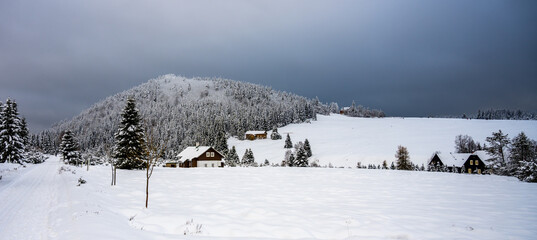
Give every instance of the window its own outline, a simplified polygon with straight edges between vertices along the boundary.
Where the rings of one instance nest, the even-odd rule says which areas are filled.
[[[475,165],[479,165],[479,161],[477,160],[475,160]]]
[[[206,167],[207,167],[207,164],[203,165]]]
[[[481,169],[478,169],[478,174],[481,174]]]
[[[468,173],[470,173],[471,175],[472,172],[471,168],[468,168]]]
[[[473,165],[473,160],[470,160],[470,165]]]
[[[211,156],[209,157],[214,157],[215,156],[214,152],[211,152]]]
[[[207,152],[206,155],[206,157],[210,157],[210,152]]]

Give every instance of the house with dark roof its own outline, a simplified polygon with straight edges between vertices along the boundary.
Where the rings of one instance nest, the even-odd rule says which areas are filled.
[[[486,168],[486,162],[492,158],[486,151],[477,151],[473,153],[454,153],[444,154],[440,153],[434,154],[432,158],[429,160],[428,165],[430,168],[435,169],[447,168],[451,172],[465,173],[476,174],[483,174]]]

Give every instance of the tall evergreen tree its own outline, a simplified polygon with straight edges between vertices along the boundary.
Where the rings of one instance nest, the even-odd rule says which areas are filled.
[[[285,144],[284,148],[292,148],[293,146],[292,142],[290,138],[290,137],[288,132],[285,142]]]
[[[74,137],[72,132],[68,130],[64,133],[60,146],[60,151],[62,155],[62,158],[66,164],[77,165],[81,164],[82,163],[81,156],[79,152],[79,146],[78,142]]]
[[[235,167],[240,163],[239,161],[239,157],[236,151],[236,149],[234,145],[229,152],[226,158],[226,165],[230,167]]]
[[[508,165],[508,174],[510,175],[519,177],[522,181],[526,177],[528,168],[527,167],[532,165],[530,163],[535,161],[537,157],[535,141],[532,140],[527,137],[524,132],[522,132],[514,138],[511,143],[510,152],[510,161]]]
[[[503,134],[501,130],[497,132],[493,132],[491,137],[487,137],[486,142],[490,145],[486,150],[494,157],[488,161],[491,162],[490,166],[493,173],[500,174],[507,174],[506,163],[506,154],[505,152],[510,142],[507,134]]]
[[[243,156],[241,164],[243,166],[254,166],[255,164],[255,159],[253,153],[251,149],[246,149],[246,150]]]
[[[137,110],[134,98],[128,98],[126,106],[121,114],[122,118],[120,127],[115,135],[115,146],[113,154],[113,157],[117,159],[116,163],[118,168],[123,169],[140,169],[144,168],[144,163],[142,160],[144,156],[145,143],[144,132],[142,127],[138,109]]]
[[[221,130],[219,130],[216,136],[214,145],[216,150],[221,153],[225,155],[229,154],[228,153],[228,147],[227,140],[225,136],[225,131]]]
[[[6,103],[3,105],[2,112],[0,116],[0,145],[2,146],[0,154],[0,162],[6,162],[17,163],[22,164],[23,160],[23,154],[25,149],[24,140],[22,136],[24,134],[22,128],[22,123],[18,115],[17,105],[16,102],[11,100],[12,99],[7,99]]]
[[[294,166],[299,167],[308,167],[308,158],[305,149],[301,147],[302,148],[299,148],[296,154],[295,164],[293,164]]]
[[[304,145],[304,149],[308,158],[312,156],[312,152],[310,144],[308,140],[309,139],[305,139]]]
[[[406,147],[400,146],[398,146],[398,149],[395,156],[396,158],[396,166],[397,170],[413,170],[412,162],[410,160],[409,153]]]

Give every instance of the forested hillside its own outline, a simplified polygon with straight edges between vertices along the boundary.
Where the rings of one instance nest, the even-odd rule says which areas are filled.
[[[56,152],[62,134],[69,129],[80,142],[81,151],[91,151],[99,155],[112,146],[114,141],[114,133],[118,130],[121,112],[125,106],[127,97],[133,97],[142,116],[145,126],[153,127],[162,141],[167,141],[166,157],[171,157],[188,145],[192,145],[198,142],[203,145],[216,145],[218,141],[233,136],[243,137],[245,132],[249,130],[270,130],[274,127],[278,127],[315,118],[317,113],[324,114],[338,111],[337,103],[323,104],[317,99],[310,99],[286,92],[274,90],[269,87],[248,83],[216,78],[198,78],[190,79],[173,75],[164,75],[133,88],[107,98],[91,107],[72,119],[58,123],[50,129],[32,137],[32,145],[36,146],[47,152]]]

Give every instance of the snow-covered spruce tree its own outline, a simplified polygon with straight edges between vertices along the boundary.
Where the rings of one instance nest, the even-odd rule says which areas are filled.
[[[286,137],[284,148],[292,148],[293,146],[292,142],[290,138],[289,133],[288,133]]]
[[[489,160],[490,164],[490,169],[492,173],[502,175],[507,174],[506,163],[506,150],[510,142],[507,134],[503,134],[501,130],[497,132],[493,132],[491,137],[486,137],[486,141],[490,146],[485,150],[493,156],[493,158]]]
[[[82,162],[81,156],[79,152],[79,146],[78,142],[74,137],[72,132],[68,130],[64,133],[60,146],[60,153],[61,151],[63,161],[67,164],[75,165],[79,165],[83,163]]]
[[[398,149],[395,156],[396,160],[396,166],[397,170],[413,170],[413,165],[411,161],[410,160],[409,153],[406,147],[400,146],[398,146]]]
[[[287,164],[287,166],[291,167],[295,167],[296,165],[296,159],[293,153],[292,152],[289,156]]]
[[[234,145],[229,152],[225,160],[226,161],[226,165],[230,167],[237,167],[235,166],[239,165],[239,157],[236,151],[236,149]]]
[[[304,148],[300,147],[302,148],[299,148],[296,154],[296,158],[294,166],[299,167],[307,167],[309,166],[308,157]]]
[[[18,115],[17,105],[16,102],[11,100],[12,99],[7,99],[5,104],[3,105],[0,117],[0,144],[2,147],[0,150],[0,162],[4,162],[17,163],[22,164],[23,160],[23,156],[25,149],[24,140],[22,135],[24,135],[22,127],[22,123]]]
[[[525,178],[523,175],[527,175],[526,170],[526,166],[523,166],[523,163],[527,163],[534,162],[537,156],[536,150],[536,146],[535,142],[527,137],[524,132],[522,132],[514,138],[511,143],[510,150],[510,160],[508,166],[507,164],[508,175],[513,176],[519,177],[521,180]]]
[[[304,149],[308,158],[312,156],[312,152],[310,144],[308,140],[309,139],[305,139],[304,145]]]
[[[243,156],[241,164],[243,166],[249,167],[250,166],[255,166],[255,159],[253,153],[251,149],[246,149],[246,150]]]
[[[521,181],[530,182],[537,182],[537,158],[535,157],[532,159],[530,159],[522,161],[519,167],[517,172],[517,176]]]
[[[391,168],[391,170],[395,170],[396,168],[394,164],[394,162],[391,162],[390,170]]]
[[[144,169],[144,163],[142,159],[144,156],[145,141],[144,134],[144,130],[141,125],[141,121],[137,107],[133,98],[128,98],[127,103],[121,115],[122,117],[120,126],[115,135],[115,143],[113,157],[117,159],[116,162],[117,168],[122,169]]]
[[[282,139],[282,137],[278,132],[277,128],[273,128],[271,135],[271,139],[273,140],[277,140]]]

